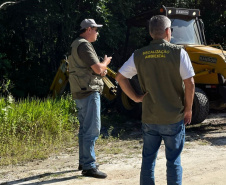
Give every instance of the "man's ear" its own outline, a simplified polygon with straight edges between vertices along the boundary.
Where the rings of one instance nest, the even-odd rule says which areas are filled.
[[[93,29],[90,27],[88,27],[88,31],[91,31]]]
[[[171,34],[170,31],[171,28],[169,27],[165,29],[165,30],[168,36],[169,33],[170,34]]]
[[[165,31],[167,40],[170,41],[171,37],[171,28],[169,26]]]

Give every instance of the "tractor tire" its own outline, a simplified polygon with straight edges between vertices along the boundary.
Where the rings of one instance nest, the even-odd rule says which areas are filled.
[[[197,124],[203,122],[205,120],[209,113],[209,101],[205,93],[202,89],[199,88],[195,88],[195,92],[193,104],[192,111],[192,119],[191,124]]]
[[[137,103],[132,100],[122,91],[120,87],[118,88],[116,104],[117,111],[121,114],[129,116],[135,119],[141,119],[142,109],[142,103]],[[142,94],[139,83],[136,75],[135,77],[130,80],[130,83],[131,85],[138,94]]]

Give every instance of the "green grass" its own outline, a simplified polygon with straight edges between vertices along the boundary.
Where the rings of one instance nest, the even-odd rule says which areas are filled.
[[[0,165],[14,164],[29,161],[35,159],[45,159],[49,154],[75,142],[75,131],[79,125],[76,116],[75,102],[72,101],[70,96],[63,97],[54,100],[49,98],[43,100],[36,98],[28,98],[16,101],[10,96],[7,98],[0,97]]]
[[[79,124],[77,118],[77,114],[75,106],[75,103],[70,96],[63,96],[57,99],[48,98],[44,99],[34,98],[28,98],[15,101],[10,95],[6,98],[0,97],[0,166],[4,165],[25,163],[29,161],[44,159],[48,157],[52,154],[56,154],[63,151],[71,153],[75,152],[73,148],[78,146],[78,140],[77,136]],[[99,154],[114,154],[112,155],[123,153],[127,150],[130,155],[140,149],[139,141],[129,135],[134,127],[124,123],[132,121],[125,116],[112,112],[107,115],[102,114],[101,118],[102,122],[102,127],[106,127],[105,135],[101,135],[97,141],[96,146],[96,153]]]

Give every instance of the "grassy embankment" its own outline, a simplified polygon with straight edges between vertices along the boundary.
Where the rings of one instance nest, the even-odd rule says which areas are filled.
[[[71,100],[69,96],[56,100],[49,98],[42,100],[35,98],[29,98],[15,102],[13,98],[10,95],[7,99],[3,98],[0,98],[0,165],[15,164],[28,161],[35,159],[42,159],[48,157],[49,154],[54,152],[75,142],[75,131],[78,127],[78,122],[76,116],[75,104]]]

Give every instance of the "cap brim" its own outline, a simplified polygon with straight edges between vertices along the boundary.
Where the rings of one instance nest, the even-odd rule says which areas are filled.
[[[100,25],[96,24],[97,25],[93,25],[93,27],[102,27],[104,25]]]

